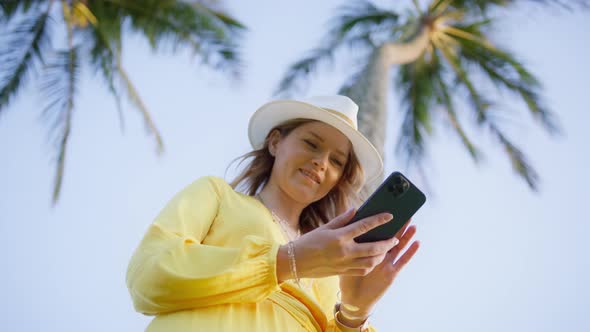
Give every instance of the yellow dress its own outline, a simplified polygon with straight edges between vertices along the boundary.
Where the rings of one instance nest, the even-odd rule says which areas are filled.
[[[278,283],[276,273],[276,259],[279,246],[286,242],[278,224],[274,222],[270,213],[257,199],[234,191],[223,179],[215,177],[202,177],[179,192],[164,208],[150,226],[132,257],[128,267],[126,281],[135,309],[146,315],[156,315],[145,330],[149,332],[238,331],[347,331],[335,322],[333,312],[339,285],[337,276],[314,279],[310,287],[299,288],[293,281]]]

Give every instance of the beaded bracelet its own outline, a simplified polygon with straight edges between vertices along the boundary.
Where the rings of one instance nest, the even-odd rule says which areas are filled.
[[[294,248],[294,244],[293,241],[289,241],[291,242],[288,242],[288,253],[290,264],[290,268],[293,279],[295,279],[296,283],[300,286],[300,280],[297,274],[296,264]]]

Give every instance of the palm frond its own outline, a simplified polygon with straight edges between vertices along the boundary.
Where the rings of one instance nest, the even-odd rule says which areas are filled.
[[[442,105],[450,124],[460,138],[462,143],[467,150],[474,161],[477,162],[481,159],[481,152],[475,146],[471,139],[467,135],[457,116],[453,99],[453,96],[441,75],[437,75],[432,78],[435,80],[435,91],[436,89],[437,102]]]
[[[487,15],[493,8],[508,7],[520,4],[528,4],[548,6],[554,6],[571,11],[572,10],[580,8],[589,8],[589,0],[433,0],[429,7],[429,13],[439,14],[449,8],[453,8],[465,11],[473,16],[486,17]]]
[[[439,15],[448,9],[454,2],[454,0],[433,0],[429,5],[428,10],[428,14],[433,16],[437,16]]]
[[[203,5],[196,6],[195,4],[182,1],[167,1],[145,0],[140,3],[128,0],[106,0],[101,2],[94,2],[88,6],[94,13],[101,12],[114,13],[115,17],[122,17],[128,20],[131,30],[146,37],[153,49],[160,49],[169,44],[174,50],[180,47],[188,47],[192,50],[194,55],[198,55],[203,63],[216,69],[228,72],[234,76],[238,77],[243,69],[239,47],[239,39],[244,28],[242,24],[228,15],[221,12],[209,9]],[[103,18],[97,15],[99,21]]]
[[[435,93],[434,78],[439,75],[439,68],[436,64],[430,63],[425,60],[425,55],[421,55],[419,59],[412,63],[400,67],[397,78],[397,85],[402,102],[401,108],[403,117],[400,134],[396,147],[396,151],[401,154],[408,163],[413,162],[418,162],[422,157],[425,151],[425,136],[432,133],[432,126],[430,113],[430,109],[433,104]]]
[[[150,133],[154,135],[156,140],[156,151],[159,155],[164,151],[164,147],[162,138],[152,119],[151,115],[142,99],[139,94],[137,90],[124,69],[118,61],[116,64],[118,74],[122,80],[126,91],[131,101],[136,107],[140,112],[144,120],[146,126],[146,130]]]
[[[477,113],[477,119],[480,124],[485,122],[487,119],[487,111],[491,105],[491,102],[485,100],[480,92],[476,88],[469,76],[468,72],[464,69],[460,58],[455,54],[456,52],[445,42],[437,39],[433,39],[433,42],[436,46],[437,50],[439,50],[450,66],[455,75],[455,81],[467,89],[469,96],[468,100]]]
[[[533,191],[538,191],[539,187],[539,176],[537,172],[527,159],[522,150],[509,140],[505,134],[496,126],[494,124],[490,124],[489,128],[492,134],[498,139],[499,143],[503,146],[505,151],[509,157],[513,170],[522,177]]]
[[[140,111],[141,115],[144,120],[148,133],[154,135],[156,142],[156,149],[157,153],[162,153],[164,149],[163,141],[161,135],[154,122],[150,113],[136,88],[121,63],[120,50],[115,46],[111,45],[107,37],[107,32],[104,31],[100,21],[96,24],[92,24],[86,32],[85,36],[89,42],[90,63],[93,68],[103,76],[117,104],[117,108],[120,121],[121,130],[124,130],[124,120],[120,103],[121,95],[116,87],[119,86],[121,90],[125,91],[133,105]]]
[[[392,11],[381,9],[369,1],[362,0],[340,7],[335,16],[329,23],[329,31],[321,40],[321,46],[310,51],[300,60],[289,66],[286,73],[280,81],[274,95],[288,96],[294,92],[304,90],[306,81],[311,74],[318,71],[322,65],[332,63],[337,50],[344,46],[352,50],[373,49],[380,40],[392,40],[402,32],[398,24],[399,15]]]
[[[120,52],[122,47],[122,37],[126,22],[126,13],[114,4],[104,1],[94,1],[88,4],[88,7],[92,14],[97,18],[97,22],[86,29],[82,29],[76,32],[83,35],[83,40],[88,37],[90,46],[92,45],[91,54],[94,58],[95,53],[100,53],[100,51],[96,46],[97,44],[93,35],[95,26],[99,25],[105,40],[106,40],[113,49]],[[89,37],[85,35],[89,33]]]
[[[380,32],[390,32],[398,26],[399,22],[399,16],[396,12],[377,7],[372,2],[365,0],[360,0],[343,6],[338,9],[334,18],[329,23],[330,29],[328,33],[329,39],[340,42],[356,39]]]
[[[198,1],[189,1],[190,5],[197,11],[202,13],[205,15],[211,16],[218,20],[222,21],[226,26],[246,30],[246,26],[235,18],[229,15],[224,11],[220,8],[218,3],[206,3],[202,1],[196,0]]]
[[[353,72],[339,89],[338,94],[347,96],[351,98],[359,98],[355,94],[355,87],[361,84],[364,84],[363,77],[366,73],[367,68],[368,64],[371,60],[369,59],[365,65],[355,72]]]
[[[273,95],[286,97],[294,92],[304,90],[305,88],[306,81],[311,74],[318,71],[321,65],[326,62],[331,63],[333,60],[335,49],[329,46],[315,49],[310,52],[300,60],[289,66],[286,73],[281,80]]]
[[[560,129],[554,116],[550,110],[544,105],[540,95],[541,86],[537,78],[520,62],[508,51],[500,49],[496,47],[487,47],[476,41],[456,36],[460,44],[460,52],[459,56],[467,62],[473,64],[477,68],[500,89],[521,97],[531,113],[550,133],[559,133]]]
[[[442,34],[438,35],[432,41],[443,56],[454,73],[455,81],[466,89],[468,93],[468,100],[477,114],[477,120],[480,125],[485,125],[502,146],[510,159],[513,168],[527,183],[532,190],[537,190],[539,179],[538,175],[521,150],[513,143],[507,137],[488,114],[490,110],[491,103],[483,99],[482,95],[475,87],[467,71],[464,67],[469,58],[475,56],[469,51],[476,49],[480,52],[476,55],[486,54],[491,55],[487,59],[493,62],[498,61],[502,56],[507,56],[503,59],[513,66],[512,71],[522,74],[522,78],[526,83],[535,85],[536,79],[518,63],[511,58],[486,42],[482,35],[477,29],[466,29],[465,33],[469,33],[469,37],[460,33],[454,33],[452,37]],[[494,76],[496,72],[492,72],[492,81],[504,82],[505,78]],[[535,111],[547,113],[545,109],[538,107]],[[528,107],[536,107],[540,104],[535,104]],[[533,104],[539,100],[532,100]],[[536,94],[529,97],[537,97]],[[532,92],[527,89],[526,93]],[[466,51],[469,55],[465,56]],[[472,28],[477,25],[471,25]]]
[[[9,21],[13,18],[19,14],[31,15],[38,11],[42,5],[44,5],[48,2],[45,0],[18,0],[20,1],[12,0],[0,0],[0,23],[4,22]]]
[[[45,12],[33,16],[31,15],[25,16],[21,21],[17,23],[14,29],[8,33],[8,40],[2,51],[0,51],[0,114],[10,103],[27,81],[27,76],[33,71],[35,66],[44,63],[44,56],[51,47],[49,31],[49,8]]]
[[[121,93],[117,90],[116,77],[117,68],[116,63],[120,61],[120,49],[116,44],[120,39],[120,24],[118,29],[111,25],[106,24],[102,21],[92,25],[90,29],[86,29],[82,31],[84,38],[87,42],[83,44],[87,47],[87,51],[90,56],[88,60],[91,67],[97,73],[104,78],[105,83],[108,87],[109,91],[115,99],[121,132],[125,131],[125,122],[121,102]],[[115,41],[110,43],[106,36],[110,33],[112,37],[115,30],[115,38],[110,39]],[[115,42],[115,46],[110,44]]]
[[[79,49],[75,47],[71,47],[70,49],[58,52],[49,61],[44,69],[40,87],[48,102],[43,111],[43,115],[46,121],[50,123],[50,142],[53,142],[58,150],[56,164],[56,170],[54,180],[54,188],[52,197],[52,201],[54,205],[56,204],[61,192],[65,167],[66,153],[71,131],[72,119],[75,97],[76,96],[80,70]]]

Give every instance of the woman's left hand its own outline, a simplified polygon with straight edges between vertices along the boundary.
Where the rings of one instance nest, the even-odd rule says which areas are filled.
[[[406,247],[416,232],[416,227],[412,225],[408,228],[411,218],[395,236],[399,241],[398,245],[392,248],[384,257],[383,261],[365,276],[340,276],[341,301],[343,303],[357,307],[360,311],[354,312],[354,316],[358,316],[365,317],[369,315],[377,302],[391,285],[398,274],[401,270],[411,259],[417,251],[419,247],[419,242],[415,240],[397,261],[396,259],[402,250]]]

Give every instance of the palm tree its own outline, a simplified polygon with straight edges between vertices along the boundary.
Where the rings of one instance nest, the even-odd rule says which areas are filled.
[[[241,64],[237,43],[244,28],[242,24],[224,12],[218,4],[211,0],[192,1],[172,0],[168,1],[150,0],[137,1],[133,0],[0,0],[0,29],[4,32],[0,54],[0,115],[5,111],[27,82],[30,75],[39,80],[41,92],[47,97],[48,102],[43,112],[44,117],[50,125],[50,137],[57,147],[57,158],[52,201],[54,206],[59,197],[63,179],[68,140],[70,136],[73,112],[81,107],[76,105],[76,97],[79,89],[80,69],[82,65],[87,65],[103,77],[107,88],[117,102],[120,122],[123,129],[123,118],[120,104],[121,96],[125,95],[140,113],[145,122],[148,133],[153,135],[158,153],[164,150],[163,141],[142,98],[121,64],[122,40],[125,33],[136,33],[146,38],[153,50],[159,51],[166,47],[190,49],[205,64],[234,78],[240,76]],[[59,43],[56,36],[64,36]]]
[[[387,96],[389,92],[390,69],[397,65],[393,84],[401,98],[402,121],[396,150],[407,163],[413,162],[421,171],[420,162],[425,154],[426,136],[432,134],[435,117],[445,119],[454,131],[473,160],[479,161],[482,155],[465,129],[461,119],[471,115],[479,129],[487,130],[503,148],[510,160],[514,171],[523,178],[532,190],[537,190],[539,176],[521,150],[502,129],[497,110],[501,108],[498,95],[486,88],[492,86],[522,101],[537,121],[550,133],[555,134],[559,131],[555,118],[543,103],[539,81],[511,52],[492,43],[488,37],[490,25],[495,21],[490,17],[493,9],[497,14],[515,4],[516,0],[432,0],[425,9],[421,8],[417,0],[413,1],[413,9],[402,16],[394,11],[380,8],[367,0],[357,0],[354,4],[341,7],[321,45],[288,69],[275,94],[285,96],[296,90],[301,90],[306,78],[324,62],[330,62],[342,48],[347,47],[349,51],[360,55],[360,70],[343,85],[339,93],[349,96],[359,104],[359,130],[369,138],[383,156],[387,123]],[[527,1],[548,4],[552,2],[565,6],[558,1],[541,0]],[[371,191],[379,181],[367,185],[367,192]],[[577,5],[586,5],[585,1],[569,1]]]

